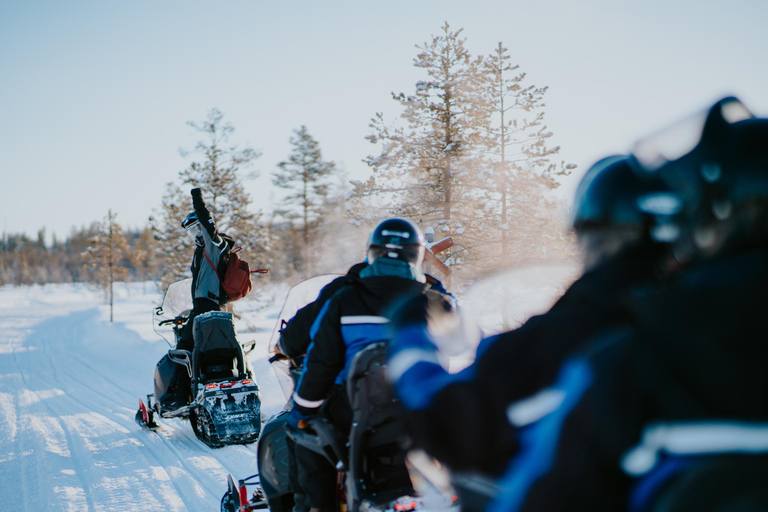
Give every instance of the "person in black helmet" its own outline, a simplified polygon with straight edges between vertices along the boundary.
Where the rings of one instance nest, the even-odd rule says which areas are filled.
[[[510,416],[510,411],[521,411],[555,380],[560,366],[569,354],[589,343],[590,337],[601,329],[628,321],[627,312],[618,299],[632,287],[657,282],[669,249],[656,235],[667,220],[642,209],[640,203],[667,198],[665,185],[658,180],[643,181],[634,173],[629,156],[614,156],[598,161],[585,175],[576,194],[573,225],[583,250],[585,271],[546,314],[533,317],[518,329],[485,339],[478,346],[475,363],[458,374],[450,375],[437,362],[435,343],[429,328],[433,315],[423,298],[416,298],[401,306],[391,315],[396,333],[390,345],[389,376],[409,416],[410,432],[415,443],[454,471],[479,473],[491,481],[499,476],[519,449],[519,431],[536,416],[520,414]],[[473,509],[465,499],[465,509]]]
[[[193,331],[194,317],[207,312],[222,310],[227,300],[221,286],[219,269],[223,270],[232,240],[219,232],[213,218],[202,197],[201,188],[193,188],[191,192],[194,210],[186,216],[181,225],[195,242],[195,251],[191,263],[193,307],[176,349],[192,351],[194,347]],[[163,406],[168,409],[178,408],[189,403],[190,380],[188,375],[181,366],[176,365],[173,379]]]
[[[630,318],[625,324],[595,335],[587,350],[574,353],[562,367],[553,390],[560,392],[560,404],[528,430],[519,456],[512,460],[498,486],[502,490],[488,509],[510,511],[556,510],[561,511],[699,512],[768,510],[768,345],[768,334],[765,328],[765,293],[768,277],[768,120],[740,117],[746,110],[731,97],[714,104],[697,128],[698,142],[688,153],[667,153],[669,137],[659,137],[664,144],[654,149],[642,143],[637,160],[645,177],[662,179],[682,201],[675,215],[679,233],[669,240],[679,268],[663,286],[639,288],[622,299]]]
[[[301,429],[309,418],[321,414],[328,419],[344,433],[348,434],[351,421],[351,411],[344,385],[353,356],[369,344],[388,340],[387,319],[381,315],[392,301],[404,294],[442,293],[431,289],[420,269],[425,250],[424,238],[417,226],[408,220],[395,218],[383,221],[373,230],[368,247],[368,265],[360,271],[358,279],[354,279],[324,304],[311,329],[311,341],[304,363],[304,370],[293,397],[293,407],[289,419],[289,428]],[[336,508],[335,498],[336,470],[322,457],[300,446],[296,446],[296,457],[301,488],[306,494],[312,509],[327,510]]]

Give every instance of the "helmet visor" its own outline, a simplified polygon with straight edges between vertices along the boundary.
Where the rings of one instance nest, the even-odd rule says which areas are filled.
[[[186,231],[191,238],[195,239],[202,236],[202,231],[201,226],[199,222],[195,222],[185,227]]]

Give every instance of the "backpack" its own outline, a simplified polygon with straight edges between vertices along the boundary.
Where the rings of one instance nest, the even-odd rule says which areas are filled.
[[[220,265],[225,264],[224,271],[220,272],[213,263],[204,250],[204,256],[219,278],[221,284],[221,288],[225,295],[228,301],[236,301],[248,295],[252,289],[252,283],[250,277],[250,273],[267,273],[269,269],[260,269],[252,271],[248,262],[240,258],[237,254],[243,247],[237,247],[230,250]],[[224,234],[228,247],[231,247],[235,242]]]

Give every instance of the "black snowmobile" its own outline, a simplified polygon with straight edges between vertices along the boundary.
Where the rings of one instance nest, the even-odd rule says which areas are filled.
[[[333,425],[321,418],[310,420],[309,426],[301,431],[288,431],[286,427],[290,406],[290,398],[298,369],[290,367],[286,361],[273,358],[272,362],[276,372],[285,376],[291,374],[294,378],[283,377],[280,383],[291,383],[283,386],[288,402],[285,409],[270,420],[265,426],[257,449],[259,473],[237,481],[229,474],[227,491],[222,498],[221,507],[222,512],[242,512],[266,508],[273,512],[289,512],[294,505],[293,490],[290,483],[286,441],[288,435],[297,443],[326,457],[339,470],[338,501],[340,511],[356,512],[360,510],[409,511],[427,507],[445,509],[453,506],[453,494],[442,494],[435,492],[430,496],[416,496],[406,462],[406,452],[401,442],[405,439],[405,428],[398,401],[394,397],[384,375],[386,364],[386,343],[377,343],[365,348],[356,355],[351,364],[347,387],[353,412],[353,426],[347,439]],[[320,288],[336,276],[320,276],[298,284],[290,291],[271,341],[273,347],[279,337],[279,329],[301,306],[292,295],[303,294],[314,284],[315,293],[306,293],[308,303],[316,297]],[[249,497],[249,488],[254,490]]]
[[[246,348],[238,342],[232,313],[215,311],[195,316],[193,325],[194,351],[172,349],[158,362],[154,376],[154,393],[147,395],[146,405],[141,398],[135,419],[140,425],[153,430],[159,426],[155,419],[155,413],[164,418],[189,418],[196,436],[209,446],[214,448],[232,444],[247,444],[257,440],[261,430],[261,403],[259,390],[246,356],[253,348],[254,342],[247,343]],[[162,305],[153,310],[153,329],[173,347],[177,345],[182,330],[188,321],[192,303],[191,292],[191,279],[174,282],[167,288]],[[190,403],[180,408],[169,408],[163,405],[170,402],[169,388],[176,365],[182,365],[191,377]],[[166,337],[171,330],[173,343]]]

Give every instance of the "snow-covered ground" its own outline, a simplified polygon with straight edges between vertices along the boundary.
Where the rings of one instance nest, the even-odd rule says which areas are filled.
[[[218,510],[228,472],[243,477],[256,472],[255,444],[211,449],[195,438],[189,423],[178,419],[160,420],[162,427],[154,433],[142,429],[133,421],[139,398],[152,391],[153,367],[169,347],[152,329],[152,310],[162,300],[152,284],[118,285],[113,323],[109,322],[109,306],[104,306],[101,294],[81,285],[53,285],[0,289],[0,490],[3,510],[107,510],[111,511],[156,510]],[[256,347],[249,357],[262,392],[262,408],[264,420],[280,410],[286,401],[284,394],[268,362],[267,348],[287,287],[277,287],[239,304],[238,333],[241,341],[256,340]],[[528,290],[509,307],[520,309],[535,304],[534,311],[551,302],[576,273],[563,267],[556,271],[529,270],[512,274],[512,281],[477,284],[491,287],[477,294],[487,297],[499,287]],[[475,308],[494,318],[490,305]]]
[[[162,300],[152,284],[119,286],[114,323],[109,323],[109,307],[101,305],[101,295],[84,286],[60,285],[0,289],[0,490],[3,510],[218,510],[228,471],[243,477],[256,472],[255,445],[211,449],[196,439],[188,422],[179,420],[162,420],[162,427],[156,434],[142,429],[133,421],[139,398],[152,391],[153,368],[169,346],[152,331],[151,311]],[[267,342],[277,313],[274,306],[246,315],[238,330],[241,340],[254,339],[258,342],[251,358],[263,396],[265,417],[279,410],[285,401],[265,358]]]

